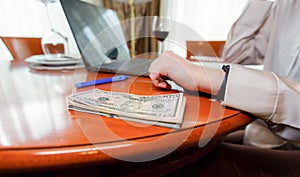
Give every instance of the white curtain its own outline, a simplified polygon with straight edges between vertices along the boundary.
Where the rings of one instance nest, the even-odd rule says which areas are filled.
[[[238,17],[242,11],[247,1],[248,0],[161,0],[161,12],[162,16],[166,17],[179,22],[198,32],[199,35],[205,40],[225,40],[230,27],[233,23]],[[164,49],[165,48],[176,51],[177,54],[184,56],[186,56],[186,52],[185,48],[173,45],[166,42]],[[196,38],[189,38],[188,40],[201,40]],[[176,35],[182,35],[179,31]]]
[[[225,40],[230,27],[234,21],[240,14],[245,4],[246,0],[161,0],[161,10],[162,16],[178,21],[197,31],[205,40]],[[50,29],[44,5],[37,0],[0,0],[0,36],[31,36],[40,37]],[[78,50],[64,14],[59,2],[56,2],[49,5],[50,15],[52,23],[55,29],[69,38],[69,51],[73,54],[79,54]],[[11,56],[0,40],[0,59],[11,59]],[[101,5],[102,0],[84,0]],[[166,48],[173,49],[177,49],[174,46],[166,44]],[[181,49],[183,51],[178,50],[181,55],[185,56],[185,51]]]

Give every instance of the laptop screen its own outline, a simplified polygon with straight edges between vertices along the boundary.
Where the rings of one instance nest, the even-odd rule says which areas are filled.
[[[85,2],[78,0],[60,0],[62,7],[64,11],[75,40],[83,59],[83,61],[87,69],[89,70],[89,67],[95,67],[100,66],[105,63],[108,63],[116,61],[129,60],[130,56],[128,48],[121,25],[121,24],[115,11],[98,6]]]

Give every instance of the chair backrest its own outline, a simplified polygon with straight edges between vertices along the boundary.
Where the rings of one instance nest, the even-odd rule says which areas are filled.
[[[187,59],[190,59],[192,55],[193,56],[207,56],[220,57],[222,56],[223,48],[225,44],[225,41],[186,41],[187,53]]]
[[[41,38],[35,37],[3,37],[2,35],[1,39],[6,46],[10,52],[14,60],[15,59],[22,59],[22,60],[30,56],[34,55],[43,54],[42,48],[41,45]]]

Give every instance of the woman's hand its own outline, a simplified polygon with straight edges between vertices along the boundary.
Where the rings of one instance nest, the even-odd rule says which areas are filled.
[[[223,80],[224,75],[220,65],[220,69],[205,68],[204,66],[194,64],[181,57],[170,51],[166,51],[159,56],[155,61],[153,61],[149,69],[149,75],[154,85],[158,87],[166,89],[170,89],[172,87],[166,82],[167,78],[172,80],[182,87],[186,89],[195,91],[197,90],[213,94],[217,93]]]
[[[158,87],[167,89],[171,87],[170,86],[165,80],[170,79],[186,89],[193,90],[198,90],[197,82],[197,78],[194,78],[196,66],[183,58],[170,51],[167,51],[162,54],[154,61],[152,63],[149,69],[150,77],[154,85]]]

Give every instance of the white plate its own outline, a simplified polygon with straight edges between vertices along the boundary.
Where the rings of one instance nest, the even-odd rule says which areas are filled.
[[[25,59],[26,62],[34,64],[47,65],[73,65],[78,63],[82,61],[81,60],[76,58],[71,57],[62,55],[58,55],[54,54],[56,55],[34,55],[30,57]]]
[[[28,66],[32,69],[39,70],[70,70],[75,69],[82,68],[85,66],[81,64],[73,65],[64,65],[66,66],[56,65],[51,66],[43,65],[35,64],[31,64]]]

